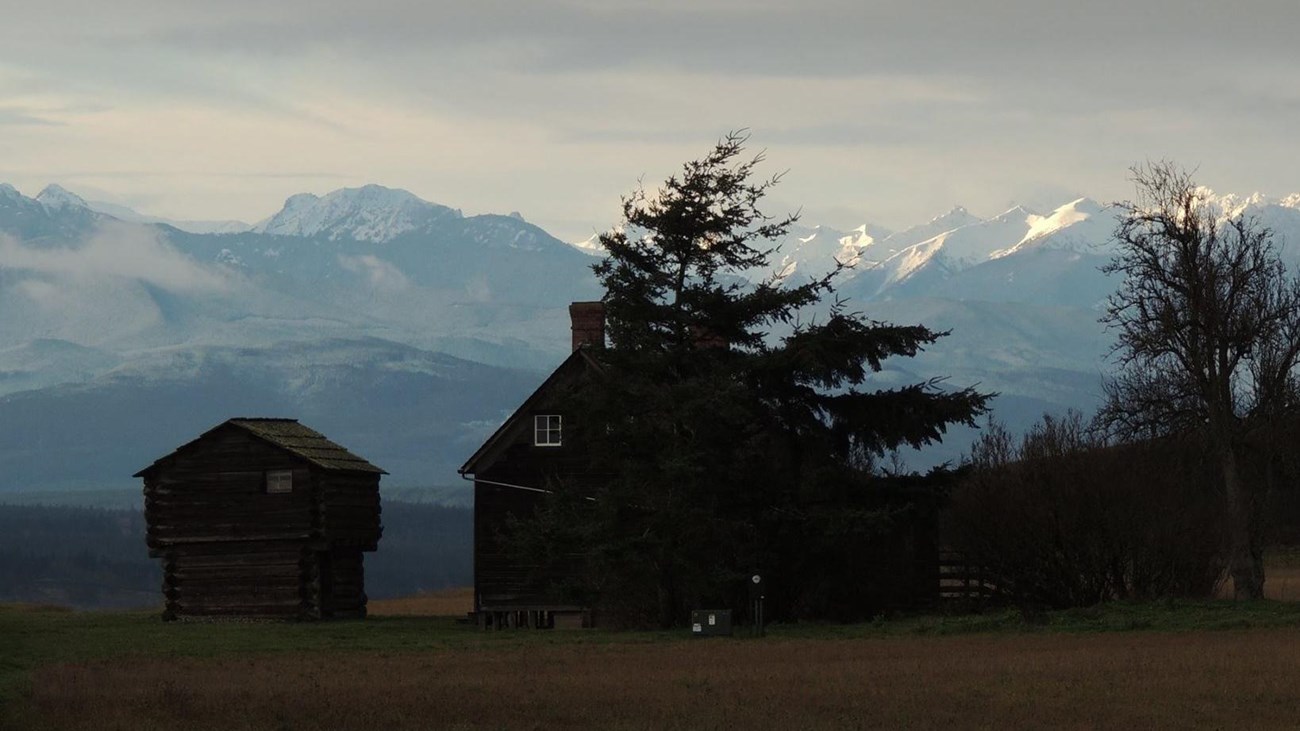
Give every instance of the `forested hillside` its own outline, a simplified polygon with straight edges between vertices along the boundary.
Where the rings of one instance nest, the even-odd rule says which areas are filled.
[[[60,506],[0,505],[0,602],[27,602],[66,605],[81,608],[146,607],[161,603],[161,572],[159,562],[147,556],[144,518],[140,511]],[[384,533],[377,552],[366,557],[366,591],[371,598],[383,598],[472,583],[471,567],[472,511],[466,508],[384,501]]]

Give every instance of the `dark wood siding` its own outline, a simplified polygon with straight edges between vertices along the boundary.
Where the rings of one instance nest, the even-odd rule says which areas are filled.
[[[321,525],[324,536],[334,546],[347,546],[362,550],[376,551],[378,541],[382,534],[379,476],[371,473],[325,473],[320,477],[323,489],[320,504],[322,510]]]
[[[541,495],[538,493],[477,482],[475,487],[474,544],[475,601],[477,610],[496,610],[514,608],[535,608],[560,604],[548,596],[546,582],[535,574],[536,566],[512,554],[505,545],[508,540],[507,532],[511,514],[522,518],[532,514]]]
[[[331,591],[327,599],[328,615],[335,618],[363,618],[366,613],[367,597],[364,590],[364,558],[361,550],[334,548],[330,553],[331,575]]]
[[[143,473],[149,554],[163,559],[166,616],[173,618],[191,616],[244,616],[281,618],[364,617],[366,604],[362,552],[375,550],[382,531],[378,473],[325,469],[234,426],[216,429],[156,463]],[[268,494],[265,484],[268,471],[292,471],[292,491]]]
[[[303,592],[303,578],[309,568],[304,549],[299,542],[252,542],[178,545],[168,550],[164,556],[164,592],[167,614],[171,617],[198,616],[245,616],[289,619],[302,617],[310,612],[309,598]]]
[[[601,477],[592,472],[589,454],[573,439],[572,419],[562,411],[543,406],[535,410],[537,414],[560,414],[565,417],[565,443],[558,447],[533,446],[533,413],[524,414],[520,426],[503,447],[501,455],[487,470],[475,475],[475,601],[477,610],[552,609],[569,606],[569,602],[552,594],[552,577],[540,575],[537,565],[506,547],[510,516],[524,518],[532,514],[544,494],[537,491],[551,488],[560,482],[577,489],[596,483]]]

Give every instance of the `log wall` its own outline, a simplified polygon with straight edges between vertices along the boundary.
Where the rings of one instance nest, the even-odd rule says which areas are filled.
[[[376,550],[378,541],[382,534],[379,477],[372,473],[322,473],[321,480],[323,489],[319,503],[322,512],[321,525],[322,534],[333,546],[353,548],[368,551]]]
[[[149,555],[163,558],[165,617],[226,616],[302,619],[365,617],[366,605],[362,551],[375,551],[382,529],[380,521],[379,474],[326,470],[234,428],[218,431],[157,463],[146,475],[144,489]],[[272,494],[266,492],[266,472],[291,469],[294,481],[291,492]]]
[[[230,616],[295,619],[319,616],[319,609],[312,606],[312,597],[304,591],[310,584],[312,570],[311,553],[299,542],[249,541],[251,542],[179,545],[167,550],[163,557],[163,589],[166,605],[164,617],[170,619],[191,616]]]

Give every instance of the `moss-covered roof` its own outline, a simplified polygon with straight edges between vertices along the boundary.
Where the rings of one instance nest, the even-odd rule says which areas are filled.
[[[325,437],[321,433],[299,423],[296,419],[278,418],[245,418],[231,418],[175,451],[178,452],[196,444],[215,431],[231,426],[247,431],[252,435],[324,469],[388,474],[387,472]],[[167,458],[163,457],[134,476],[139,477]]]
[[[386,475],[385,471],[294,419],[264,418],[235,418],[226,423],[242,428],[267,441],[324,468],[381,473]]]

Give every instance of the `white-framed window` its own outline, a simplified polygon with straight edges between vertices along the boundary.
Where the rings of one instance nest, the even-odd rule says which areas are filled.
[[[293,487],[292,470],[275,470],[266,472],[266,492],[269,494],[280,494],[292,492]]]
[[[534,438],[533,442],[534,446],[555,447],[562,446],[562,416],[553,414],[545,415],[534,415]]]

